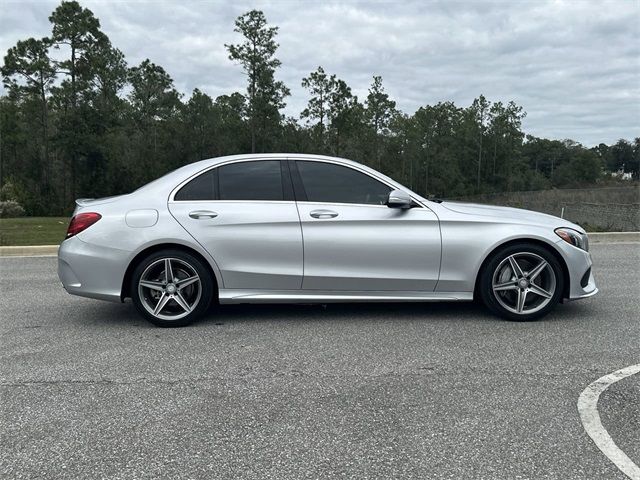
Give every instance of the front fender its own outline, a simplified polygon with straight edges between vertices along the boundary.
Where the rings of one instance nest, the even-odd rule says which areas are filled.
[[[489,222],[467,221],[457,221],[451,222],[441,221],[442,241],[442,261],[441,272],[436,291],[443,292],[473,292],[478,274],[484,262],[497,248],[514,241],[535,241],[541,243],[557,251],[566,264],[566,259],[556,245],[555,240],[551,235],[556,235],[548,227]]]

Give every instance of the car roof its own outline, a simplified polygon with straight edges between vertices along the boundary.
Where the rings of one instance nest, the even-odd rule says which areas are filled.
[[[171,191],[179,184],[195,175],[216,165],[232,161],[275,159],[282,160],[286,159],[297,160],[310,160],[327,161],[334,163],[353,166],[370,174],[371,176],[376,177],[398,188],[410,191],[399,183],[383,174],[358,162],[342,158],[323,155],[294,153],[256,153],[252,154],[244,154],[210,158],[185,165],[149,183],[137,190],[137,192],[148,192],[153,191],[164,194]],[[410,192],[418,196],[414,192]]]
[[[316,154],[286,153],[255,153],[253,154],[243,154],[217,157],[206,159],[186,165],[185,167],[195,167],[197,172],[197,167],[201,167],[203,169],[216,164],[237,160],[264,159],[290,159],[294,160],[298,159],[317,160],[327,160],[341,163],[365,166],[357,162],[343,158]]]

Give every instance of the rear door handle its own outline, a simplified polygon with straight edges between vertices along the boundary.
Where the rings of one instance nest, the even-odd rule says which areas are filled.
[[[314,218],[321,219],[325,219],[334,218],[338,216],[338,213],[330,210],[326,210],[323,209],[319,210],[315,210],[310,212],[310,216]]]
[[[212,219],[217,217],[218,215],[216,212],[203,210],[198,210],[200,211],[193,211],[189,213],[189,217],[193,218],[194,219]]]

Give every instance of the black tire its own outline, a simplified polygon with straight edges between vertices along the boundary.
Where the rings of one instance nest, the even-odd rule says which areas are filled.
[[[133,303],[140,314],[155,326],[168,328],[187,326],[207,312],[214,296],[214,291],[216,287],[209,270],[200,259],[189,253],[180,250],[166,249],[154,253],[143,259],[135,268],[132,275],[130,290]],[[178,286],[180,282],[166,282],[166,278],[162,279],[166,268],[162,268],[168,258],[173,277],[179,280],[181,275],[185,279],[198,277],[199,283],[199,294],[197,294],[197,281],[190,285],[183,287]],[[154,268],[158,278],[153,281],[146,279],[148,283],[160,284],[164,283],[165,287],[162,291],[139,286],[142,275],[154,275]],[[157,315],[150,311],[156,296],[160,296],[156,307],[163,296],[168,297]],[[186,303],[191,310],[186,309],[174,298],[181,294],[180,300]],[[193,305],[187,295],[192,296]],[[170,318],[175,313],[176,318]],[[159,318],[163,316],[168,318]]]
[[[483,267],[479,275],[478,289],[479,296],[487,308],[495,314],[503,318],[514,321],[529,321],[541,318],[554,309],[561,299],[564,291],[565,280],[562,267],[556,256],[547,249],[538,244],[524,242],[510,245],[499,250],[492,255]],[[527,277],[529,267],[533,269],[542,262],[535,264],[536,259],[542,258],[549,265],[533,280]],[[519,280],[527,280],[528,284],[525,288],[520,282],[512,267],[507,262],[511,261],[509,257],[515,258],[522,271],[523,275]],[[520,295],[524,296],[524,301],[530,301],[531,305],[528,311],[526,307],[526,303],[522,303],[522,313],[517,313],[520,303]],[[495,283],[495,288],[504,288],[509,291],[494,291],[494,280],[504,279],[509,278]],[[546,288],[538,283],[546,280]],[[546,297],[537,292],[541,292],[552,295]],[[553,285],[553,293],[549,290]],[[540,305],[535,306],[538,300]],[[509,302],[515,303],[512,307]],[[513,282],[512,286],[508,285]]]

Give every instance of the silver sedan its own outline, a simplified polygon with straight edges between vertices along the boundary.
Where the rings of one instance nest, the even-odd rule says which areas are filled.
[[[211,303],[281,303],[470,301],[477,297],[494,313],[511,320],[531,320],[545,315],[561,301],[589,297],[598,292],[592,274],[587,235],[581,227],[556,217],[518,209],[425,199],[390,178],[363,165],[345,159],[301,154],[255,154],[208,159],[182,167],[129,194],[108,198],[79,200],[58,255],[58,277],[70,294],[119,302],[130,297],[140,313],[155,325],[166,327],[187,325],[207,311]]]

